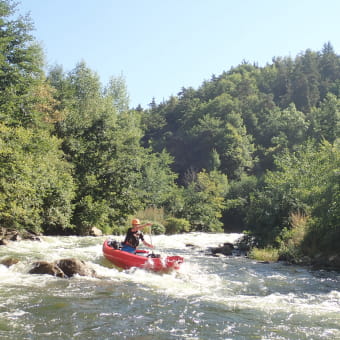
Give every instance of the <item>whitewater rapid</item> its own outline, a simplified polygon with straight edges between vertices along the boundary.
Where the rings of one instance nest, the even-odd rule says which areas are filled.
[[[140,269],[118,270],[103,257],[102,250],[103,237],[43,237],[42,242],[32,241],[11,242],[9,246],[0,248],[0,260],[10,257],[17,258],[20,262],[8,268],[0,264],[0,339],[44,339],[48,336],[59,339],[217,339],[340,339],[340,274],[335,272],[311,271],[306,268],[286,265],[282,263],[264,264],[241,257],[214,257],[209,255],[208,249],[225,242],[234,242],[240,234],[213,234],[191,233],[182,235],[164,236],[153,236],[148,240],[155,245],[157,253],[183,256],[185,261],[180,270],[166,274],[153,273]],[[62,258],[76,258],[82,260],[96,271],[98,278],[76,276],[68,280],[47,275],[33,275],[27,274],[33,262],[39,260],[54,261]]]

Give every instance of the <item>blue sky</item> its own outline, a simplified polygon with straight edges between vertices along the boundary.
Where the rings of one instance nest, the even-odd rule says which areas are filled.
[[[97,72],[103,85],[107,85],[109,78],[123,75],[126,82],[132,108],[140,104],[146,109],[153,98],[159,103],[178,93],[184,87],[198,88],[204,80],[209,80],[213,74],[218,75],[234,66],[238,65],[244,60],[264,66],[271,61],[273,57],[293,57],[309,48],[315,51],[320,51],[324,43],[330,41],[338,55],[340,50],[340,0],[334,0],[143,0],[19,0],[18,13],[23,14],[29,12],[35,26],[34,36],[42,44],[48,65],[62,64],[65,72],[71,71],[79,61],[85,61],[88,67]]]

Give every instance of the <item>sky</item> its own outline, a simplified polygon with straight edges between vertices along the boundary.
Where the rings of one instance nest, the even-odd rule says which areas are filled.
[[[306,50],[321,51],[324,44],[330,42],[338,55],[340,50],[340,0],[143,0],[18,0],[17,14],[29,14],[36,28],[32,33],[43,48],[47,66],[62,65],[65,72],[73,70],[79,62],[84,61],[89,68],[98,74],[103,85],[107,85],[110,78],[123,76],[127,86],[131,107],[141,106],[146,109],[153,99],[158,104],[179,93],[183,87],[196,89],[205,81],[235,67],[245,61],[263,66],[272,62],[273,57],[295,57]]]

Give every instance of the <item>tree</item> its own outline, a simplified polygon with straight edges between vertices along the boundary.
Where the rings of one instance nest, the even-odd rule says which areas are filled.
[[[319,60],[319,65],[321,77],[320,85],[320,89],[321,99],[324,99],[329,92],[339,96],[339,90],[340,68],[340,63],[339,56],[336,54],[332,45],[329,41],[323,46]]]
[[[306,140],[309,126],[309,122],[304,113],[297,110],[294,104],[290,104],[286,109],[282,110],[276,107],[268,112],[265,116],[261,117],[261,123],[258,128],[258,135],[257,139],[258,145],[258,153],[260,160],[261,169],[274,169],[274,157],[286,149],[290,150],[294,150],[295,148]]]
[[[175,188],[175,180],[177,176],[171,170],[170,166],[172,159],[165,150],[161,153],[152,153],[151,150],[145,150],[145,154],[143,157],[143,162],[141,167],[142,179],[136,188],[139,192],[140,200],[147,206],[159,207],[164,206],[171,196],[172,193]]]
[[[198,170],[211,168],[212,153],[213,149],[218,155],[221,151],[220,148],[217,150],[218,141],[222,138],[223,132],[223,123],[222,119],[207,114],[198,120],[197,124],[192,127],[190,131],[191,140],[190,142],[191,146],[190,165]]]
[[[166,201],[171,192],[174,185],[174,175],[169,169],[170,159],[166,152],[154,154],[141,146],[141,138],[143,134],[141,127],[141,113],[127,110],[126,88],[122,78],[117,79],[111,78],[109,86],[102,91],[98,76],[94,73],[82,62],[65,77],[59,69],[55,69],[49,77],[51,83],[57,87],[57,96],[60,100],[62,109],[67,112],[65,119],[56,124],[56,131],[59,137],[63,139],[63,149],[74,166],[74,177],[78,187],[74,203],[75,207],[72,221],[77,227],[77,231],[82,234],[87,234],[92,226],[97,226],[103,230],[108,231],[115,226],[122,224],[128,216],[150,204],[159,206]]]
[[[56,66],[50,67],[49,71],[47,75],[47,81],[55,90],[53,93],[53,97],[58,104],[57,109],[58,111],[63,113],[63,122],[69,114],[75,110],[77,106],[76,103],[75,90],[72,85],[68,75],[64,74],[63,67],[59,65],[54,65]]]
[[[42,51],[39,45],[35,42],[33,37],[30,32],[34,28],[28,16],[15,19],[11,19],[15,13],[16,6],[14,2],[10,0],[1,0],[0,3],[0,108],[0,121],[9,124],[14,125],[33,126],[41,121],[41,116],[35,111],[30,109],[31,102],[36,100],[35,95],[35,88],[41,83],[43,74],[42,70],[43,62]]]
[[[225,202],[226,206],[224,211],[223,216],[224,227],[225,231],[234,231],[232,230],[242,231],[246,229],[246,217],[248,213],[249,209],[250,201],[250,196],[255,192],[259,185],[258,186],[259,179],[254,176],[250,176],[243,174],[240,179],[235,180],[230,182],[228,192],[225,197]]]
[[[0,224],[8,228],[19,229],[26,229],[38,232],[59,233],[72,227],[70,222],[72,214],[72,200],[74,196],[75,187],[71,174],[71,166],[64,160],[64,156],[60,149],[60,142],[57,138],[49,136],[48,132],[40,130],[35,131],[19,127],[7,127],[0,123]]]
[[[320,79],[320,75],[318,67],[318,57],[316,53],[310,50],[306,50],[304,54],[296,58],[295,63],[294,72],[292,75],[292,100],[298,109],[304,112],[308,112],[311,108],[315,106],[320,99],[319,85]]]
[[[311,213],[313,217],[310,222],[310,227],[302,246],[304,253],[310,256],[316,256],[310,252],[313,244],[320,252],[329,256],[334,255],[340,256],[339,244],[340,240],[340,144],[338,139],[333,145],[325,141],[321,146],[318,153],[319,158],[318,162],[325,164],[319,183],[320,190],[315,191],[315,202]]]
[[[333,94],[329,93],[323,101],[318,108],[314,108],[310,114],[310,117],[312,128],[311,134],[319,140],[325,139],[333,143],[336,139],[340,137],[340,99]]]
[[[222,142],[223,143],[221,153],[221,171],[227,174],[229,178],[235,179],[239,179],[246,171],[252,169],[254,165],[253,153],[254,151],[254,145],[252,144],[251,137],[246,133],[246,129],[244,125],[240,125],[236,126],[227,122],[225,131]]]
[[[208,169],[209,173],[211,171],[218,171],[221,165],[221,162],[220,157],[216,149],[213,149],[210,154]]]
[[[222,228],[223,224],[220,220],[222,216],[222,212],[224,208],[224,197],[228,189],[228,182],[226,176],[217,171],[213,171],[209,173],[203,171],[198,173],[196,179],[191,182],[184,190],[183,194],[184,200],[184,204],[183,209],[180,214],[179,218],[184,218],[190,222],[191,229],[196,231],[215,232],[219,232],[223,230]]]
[[[118,77],[112,77],[110,78],[108,86],[105,88],[104,93],[106,97],[108,97],[111,102],[112,107],[113,106],[117,113],[123,112],[128,110],[129,108],[129,98],[128,94],[125,80],[122,75]]]
[[[250,204],[247,216],[248,225],[264,244],[273,244],[284,228],[290,228],[289,221],[290,214],[299,212],[305,215],[314,217],[316,207],[320,205],[325,206],[319,202],[329,201],[327,193],[329,186],[329,182],[334,183],[335,178],[334,173],[339,168],[338,149],[334,148],[327,142],[321,145],[316,145],[314,141],[308,141],[298,147],[295,152],[286,151],[275,159],[277,171],[268,171],[264,177],[264,181],[261,187],[251,195]]]

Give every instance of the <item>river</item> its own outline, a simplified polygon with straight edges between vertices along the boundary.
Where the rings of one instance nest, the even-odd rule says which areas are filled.
[[[311,271],[305,268],[278,263],[270,264],[258,263],[243,257],[217,257],[207,256],[206,249],[224,242],[234,241],[239,235],[235,234],[213,234],[194,233],[185,235],[163,236],[152,236],[152,242],[160,254],[178,254],[185,257],[185,262],[179,271],[166,274],[151,273],[137,268],[119,272],[102,255],[102,243],[105,237],[43,237],[42,242],[32,241],[13,242],[8,246],[0,246],[0,260],[9,256],[17,258],[21,261],[8,268],[0,264],[0,339],[18,340],[77,339],[182,340],[271,339],[309,339],[340,339],[340,274],[335,272]],[[79,277],[64,279],[46,275],[28,275],[31,264],[37,260],[51,261],[70,257],[83,260],[96,271],[101,278]]]

